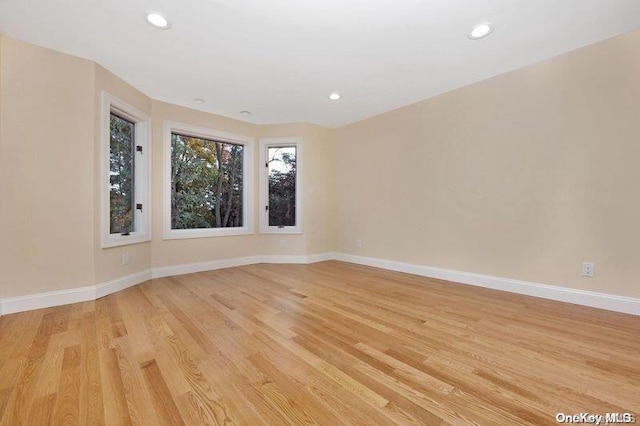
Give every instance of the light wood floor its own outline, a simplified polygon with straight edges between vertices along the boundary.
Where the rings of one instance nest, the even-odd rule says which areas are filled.
[[[640,414],[640,318],[621,314],[433,280],[337,262],[327,262],[311,265],[256,265],[154,280],[96,301],[5,316],[0,319],[0,420],[4,425],[77,424],[139,424],[148,425],[215,424],[347,424],[370,425],[395,424],[555,424],[555,413],[587,413],[626,412]]]

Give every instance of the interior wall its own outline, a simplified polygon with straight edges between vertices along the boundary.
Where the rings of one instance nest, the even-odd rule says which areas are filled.
[[[640,229],[638,222],[640,211],[638,159],[640,155],[640,31],[612,39],[336,130],[332,167],[336,175],[336,224],[338,251],[366,256],[634,297],[640,296]],[[595,278],[581,277],[582,260],[595,262]],[[357,248],[356,240],[362,240],[362,247]]]
[[[284,255],[304,255],[330,251],[334,245],[329,235],[330,224],[325,209],[328,187],[326,167],[330,131],[317,126],[302,124],[275,126],[260,126],[153,100],[94,62],[67,55],[2,36],[0,45],[0,177],[5,184],[0,187],[0,245],[2,252],[0,259],[0,297],[12,297],[100,284],[155,267],[267,254]],[[259,137],[300,136],[304,138],[304,235],[260,235],[256,214],[253,235],[175,240],[162,240],[162,153],[164,120],[176,121],[254,137],[254,206],[258,209],[258,149]],[[100,230],[101,196],[100,192],[101,94],[103,89],[150,115],[152,120],[152,242],[102,249]],[[123,253],[129,254],[129,265],[122,265]]]
[[[3,132],[2,128],[3,118],[2,109],[3,103],[4,83],[3,72],[4,68],[3,65],[5,60],[3,52],[4,36],[0,33],[0,178],[2,177],[1,174],[2,167],[4,163],[3,158]],[[0,185],[0,221],[7,216],[4,198],[4,185]],[[5,297],[5,292],[9,285],[4,274],[0,273],[0,301]],[[3,237],[0,241],[0,255],[8,251],[8,243]],[[4,262],[0,259],[0,271],[4,266]],[[3,310],[0,306],[0,313],[1,315]]]
[[[151,116],[152,111],[150,98],[104,68],[94,63],[95,73],[94,122],[94,139],[95,143],[94,166],[94,219],[95,225],[93,230],[94,246],[95,276],[94,281],[97,285],[123,276],[149,270],[151,266],[151,242],[102,249],[101,244],[101,195],[100,186],[102,181],[100,176],[101,144],[101,112],[102,92],[106,91],[139,110]],[[129,261],[128,265],[123,265],[122,256],[128,253]]]
[[[250,256],[263,253],[262,241],[257,234],[251,235],[216,237],[163,240],[163,128],[165,120],[213,129],[225,132],[256,138],[258,134],[256,126],[252,124],[166,103],[158,101],[152,101],[152,108],[153,113],[152,122],[152,225],[153,238],[152,247],[152,267],[179,265],[230,258]],[[252,166],[255,170],[257,159]]]
[[[267,253],[290,254],[317,254],[330,252],[334,250],[335,244],[330,213],[331,182],[332,130],[309,124],[286,124],[282,125],[265,125],[259,127],[260,138],[299,136],[303,138],[301,170],[302,176],[303,216],[302,220],[303,228],[303,235],[288,235],[268,234],[264,236]],[[263,166],[257,169],[262,170]]]
[[[0,213],[0,232],[3,252],[0,258],[0,280],[4,288],[4,297],[81,287],[93,284],[94,276],[93,241],[94,219],[93,155],[94,151],[94,64],[90,61],[68,56],[6,37],[1,37],[0,86],[1,90],[0,127],[0,197],[3,201]]]
[[[0,180],[0,285],[0,298],[93,285],[155,267],[267,254],[300,255],[337,251],[628,296],[640,297],[636,276],[640,271],[640,228],[634,225],[640,211],[637,194],[640,117],[640,56],[640,32],[635,32],[336,130],[304,124],[260,126],[152,100],[106,70],[91,62],[0,36]],[[258,141],[260,137],[297,136],[304,137],[304,235],[260,235],[256,214],[253,235],[176,240],[162,240],[162,122],[166,119],[254,137],[254,204],[258,209]],[[152,116],[152,242],[104,250],[99,247],[99,126],[100,92],[105,89]],[[581,278],[580,269],[583,260],[596,262],[596,278]],[[130,254],[130,265],[121,265],[121,253]]]
[[[152,199],[153,213],[152,267],[161,267],[260,255],[304,255],[329,251],[332,245],[329,235],[330,226],[323,208],[327,196],[326,165],[329,143],[329,131],[320,127],[306,124],[276,125],[260,126],[158,101],[153,101]],[[163,124],[165,120],[174,121],[254,138],[253,155],[253,203],[254,209],[253,226],[254,234],[237,236],[163,240]],[[267,235],[259,233],[258,212],[259,186],[259,138],[264,137],[283,137],[300,135],[304,140],[302,172],[304,176],[303,185],[303,235]]]

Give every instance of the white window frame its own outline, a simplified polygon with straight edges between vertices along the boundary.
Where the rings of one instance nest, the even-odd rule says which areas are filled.
[[[151,171],[150,116],[109,93],[102,90],[101,95],[101,153],[100,157],[101,213],[101,248],[107,248],[151,241],[151,208],[150,187]],[[135,144],[142,147],[142,153],[136,150],[134,160],[134,204],[142,204],[142,210],[134,209],[134,229],[129,235],[111,234],[110,228],[110,116],[112,112],[135,123]]]
[[[254,166],[253,151],[254,139],[250,137],[172,121],[164,121],[163,160],[164,164],[163,171],[163,191],[164,195],[163,206],[163,239],[169,239],[202,238],[253,234],[253,170]],[[231,228],[179,229],[171,229],[171,136],[173,132],[205,139],[242,145],[244,146],[243,171],[243,226]]]
[[[279,137],[275,138],[260,138],[260,166],[261,170],[259,182],[260,188],[260,216],[259,214],[260,233],[269,234],[303,234],[303,225],[302,221],[303,215],[303,139],[300,137]],[[268,176],[267,157],[269,148],[280,146],[296,146],[296,226],[287,226],[282,228],[275,226],[269,226],[268,217],[268,210],[265,208],[268,204]]]

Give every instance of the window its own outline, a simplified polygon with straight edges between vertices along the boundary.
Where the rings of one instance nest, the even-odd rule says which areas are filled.
[[[251,233],[251,171],[252,167],[251,152],[252,138],[177,123],[165,122],[165,159],[165,238],[189,238],[247,234]]]
[[[302,139],[295,137],[289,138],[274,138],[260,139],[260,162],[263,169],[260,181],[260,198],[262,210],[260,217],[260,228],[262,233],[302,233],[301,188],[301,175]]]
[[[106,92],[102,92],[102,148],[101,152],[102,232],[102,248],[150,241],[149,204],[149,116]]]
[[[110,115],[110,228],[110,234],[130,234],[134,227],[135,221],[134,215],[135,209],[134,186],[135,162],[135,123],[124,118],[112,111]]]

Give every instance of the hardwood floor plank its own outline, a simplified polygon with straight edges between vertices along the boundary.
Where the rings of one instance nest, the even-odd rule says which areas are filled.
[[[269,360],[261,353],[256,353],[250,357],[250,360],[261,370],[266,374],[267,381],[272,380],[280,385],[280,387],[286,390],[286,394],[300,407],[299,413],[303,415],[303,411],[307,412],[304,417],[310,417],[315,422],[319,424],[337,424],[341,421],[333,413],[323,408],[313,393],[309,393],[303,383],[299,382],[291,377]],[[297,422],[298,418],[287,416],[291,419]]]
[[[423,424],[532,425],[555,424],[555,413],[630,412],[640,417],[640,317],[441,281],[357,265],[331,261],[308,265],[259,264],[153,280],[95,301],[4,316],[0,318],[0,425],[78,424],[103,425],[158,424],[187,425],[251,425],[343,424],[352,425]]]
[[[3,417],[7,407],[9,403],[10,397],[13,393],[14,388],[12,387],[7,387],[5,388],[1,388],[0,391],[0,423],[2,423],[1,420]]]
[[[38,310],[22,313],[19,315],[7,315],[0,317],[0,334],[1,338],[0,351],[0,372],[8,359],[25,358],[38,330],[37,324],[39,324],[47,310]]]
[[[41,425],[60,424],[58,423],[54,423],[54,412],[57,400],[57,393],[52,393],[54,394],[45,395],[35,399],[30,410],[27,424],[32,425]]]
[[[76,346],[68,347],[64,349],[62,368],[62,373],[60,379],[60,383],[57,394],[54,419],[54,424],[65,425],[79,425],[80,377],[80,367],[81,363],[80,346]]]
[[[82,329],[83,357],[83,361],[81,365],[80,400],[80,424],[85,425],[102,425],[105,423],[102,380],[100,369],[100,359],[98,337],[95,312],[83,310],[81,318]],[[87,307],[93,309],[93,305],[87,303]]]
[[[219,397],[204,376],[189,351],[177,337],[173,334],[166,334],[164,338],[173,351],[183,375],[190,386],[192,390],[187,393],[187,400],[190,406],[196,414],[196,417],[206,424],[220,424],[233,423],[234,421],[230,415],[227,405]]]
[[[175,426],[184,425],[184,422],[181,416],[169,389],[155,360],[152,360],[141,366],[143,371],[148,390],[152,396],[154,406],[162,423]]]
[[[159,424],[149,393],[145,391],[145,386],[142,372],[133,352],[131,349],[129,340],[119,337],[114,340],[113,347],[113,352],[116,358],[126,400],[129,415],[133,424],[142,424],[146,423]]]
[[[49,310],[42,318],[33,339],[26,358],[26,364],[13,390],[12,397],[9,402],[2,421],[8,424],[16,424],[23,423],[28,416],[29,408],[34,397],[35,385],[38,380],[43,360],[50,342],[51,335],[56,315]]]
[[[25,356],[25,358],[20,358],[10,359],[3,363],[0,372],[0,389],[4,389],[13,388],[21,377],[23,371],[27,364],[27,360]]]
[[[318,373],[316,366],[320,364],[321,358],[313,356],[309,358],[307,363],[298,362],[300,352],[291,349],[298,347],[290,344],[289,348],[282,346],[282,342],[277,337],[273,338],[262,332],[255,333],[255,338],[262,344],[260,353],[269,358],[278,360],[278,365],[283,366],[288,375],[301,384],[305,385],[309,393],[316,395],[328,409],[342,413],[342,421],[353,420],[352,424],[382,424],[389,423],[389,419],[383,416],[376,406],[362,404],[358,396],[346,389],[326,375]]]
[[[105,420],[110,419],[111,423],[119,425],[131,425],[132,423],[127,403],[123,381],[121,376],[116,353],[113,349],[104,349],[99,352],[99,356],[101,371],[103,401]]]

